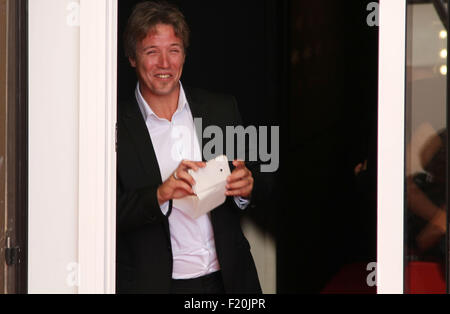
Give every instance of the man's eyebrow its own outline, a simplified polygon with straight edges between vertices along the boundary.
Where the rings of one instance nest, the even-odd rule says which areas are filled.
[[[141,49],[144,50],[145,50],[157,48],[159,47],[152,45],[154,46],[146,46]]]
[[[152,46],[146,46],[141,49],[144,51],[150,49],[160,48],[159,47],[159,46],[154,45]],[[174,47],[180,47],[181,49],[182,45],[179,43],[174,43],[169,46]]]

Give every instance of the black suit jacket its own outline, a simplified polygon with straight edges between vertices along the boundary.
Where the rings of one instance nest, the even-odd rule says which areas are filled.
[[[157,188],[163,183],[151,139],[135,98],[120,104],[118,115],[118,151],[117,172],[118,178],[117,203],[117,293],[170,293],[173,261],[168,218],[162,213],[156,197]],[[217,254],[222,273],[226,293],[237,294],[246,293],[250,294],[261,293],[261,290],[254,262],[250,252],[250,246],[242,231],[240,224],[240,216],[243,211],[237,207],[232,198],[228,198],[226,203],[213,211],[211,217],[215,238]],[[226,126],[242,125],[235,99],[231,96],[219,95],[200,90],[185,88],[186,96],[194,118],[203,118],[203,129],[210,125],[219,126],[225,132]]]

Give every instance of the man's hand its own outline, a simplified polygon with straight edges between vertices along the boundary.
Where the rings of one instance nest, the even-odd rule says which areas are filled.
[[[226,185],[227,190],[226,195],[229,196],[241,197],[246,199],[250,199],[251,197],[254,185],[254,180],[251,172],[245,165],[244,161],[234,161],[233,164],[236,168],[228,178],[227,181],[227,187]]]
[[[187,171],[191,169],[196,171],[200,168],[206,167],[206,163],[202,162],[196,162],[183,160],[180,164],[176,171],[158,188],[157,193],[158,203],[161,205],[171,200],[177,199],[181,199],[185,197],[195,195],[191,187],[196,184],[192,177]]]

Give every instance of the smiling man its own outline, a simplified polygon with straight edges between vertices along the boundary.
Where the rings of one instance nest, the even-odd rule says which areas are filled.
[[[180,80],[185,59],[184,45],[182,41],[175,33],[173,26],[165,24],[156,24],[153,29],[149,31],[146,37],[136,45],[136,53],[135,57],[129,57],[131,65],[135,68],[139,79],[140,89],[141,94],[144,99],[148,99],[152,101],[151,105],[158,117],[166,119],[170,121],[176,109],[180,92]]]
[[[249,206],[255,207],[251,200],[255,183],[253,174],[242,161],[233,161],[234,169],[227,182],[227,201],[209,214],[194,220],[183,212],[183,208],[172,207],[173,201],[194,194],[192,187],[195,183],[188,171],[205,167],[200,141],[195,135],[203,133],[195,128],[194,119],[202,119],[203,127],[216,126],[225,131],[226,127],[241,125],[241,120],[235,99],[231,96],[219,95],[198,89],[184,88],[180,81],[189,43],[189,29],[182,13],[174,6],[164,2],[153,2],[147,1],[137,5],[130,16],[125,33],[125,51],[132,67],[136,69],[138,81],[135,93],[130,100],[119,105],[118,122],[117,268],[117,293],[234,294],[240,293],[253,294],[262,293],[248,242],[241,231],[240,216]]]

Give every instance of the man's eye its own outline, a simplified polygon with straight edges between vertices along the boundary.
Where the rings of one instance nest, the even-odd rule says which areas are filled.
[[[177,50],[171,50],[172,53],[178,53],[181,51]]]
[[[147,55],[151,55],[156,53],[156,51],[147,51],[146,55],[147,53]]]

